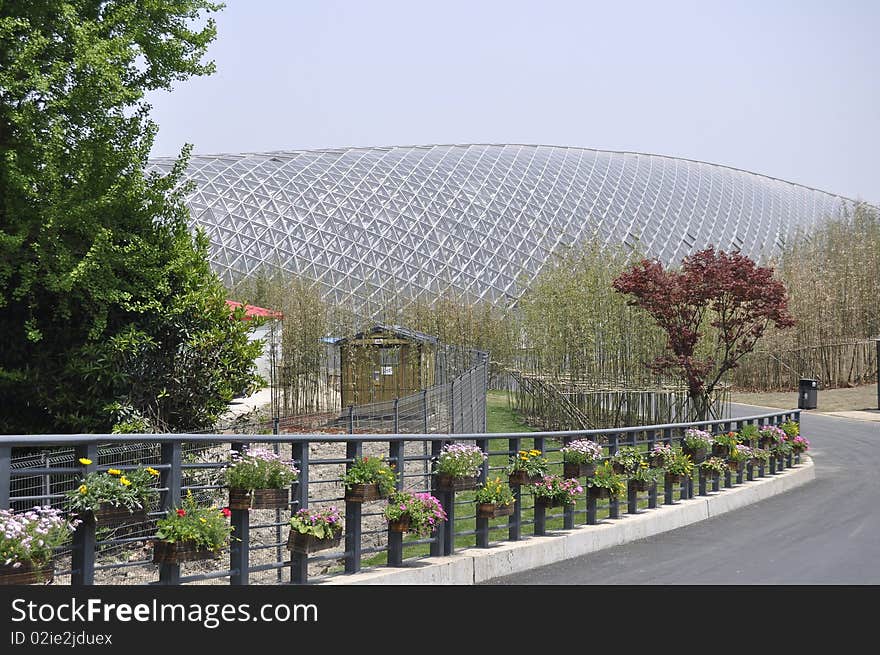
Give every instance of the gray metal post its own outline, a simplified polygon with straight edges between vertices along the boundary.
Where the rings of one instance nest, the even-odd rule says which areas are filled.
[[[574,504],[570,505],[565,505],[563,509],[563,529],[569,530],[574,528],[575,506],[577,505]],[[563,441],[566,446],[574,439],[570,437],[565,437]]]
[[[508,518],[508,539],[512,541],[516,541],[520,540],[521,534],[521,519],[522,515],[521,498],[522,494],[520,485],[515,485],[512,489],[515,500],[512,513]],[[520,438],[512,438],[508,440],[508,449],[513,453],[512,457],[518,457],[521,443]]]
[[[609,501],[609,519],[615,519],[619,518],[619,498],[616,496],[610,496]],[[618,442],[619,436],[615,434],[610,435],[608,440],[609,448],[609,455],[615,455],[618,451]]]
[[[445,523],[441,522],[437,528],[430,544],[430,556],[442,556],[443,552],[446,527]],[[439,457],[443,444],[443,440],[438,439],[431,441],[431,453],[433,459]],[[437,488],[436,476],[430,476],[430,488],[432,494],[443,502],[443,499],[438,496],[439,492]]]
[[[162,508],[166,510],[179,506],[181,494],[182,476],[181,462],[182,458],[182,447],[180,442],[176,441],[171,443],[162,443],[161,448],[161,462],[169,467],[161,471],[160,484],[167,489],[164,493]],[[180,575],[180,564],[160,563],[159,568],[160,585],[175,585],[179,583]]]
[[[231,509],[230,521],[233,529],[230,547],[230,568],[233,572],[230,577],[230,585],[243,586],[248,585],[249,553],[249,509]],[[235,442],[232,446],[232,451],[240,453],[245,449],[243,444]]]
[[[392,430],[393,434],[400,434],[399,408],[399,398],[394,398],[393,403],[393,421]]]
[[[476,547],[485,548],[489,546],[489,519],[486,519],[477,517],[475,526],[476,534]],[[487,459],[480,468],[479,481],[480,485],[484,485],[487,481],[489,463]],[[489,448],[489,439],[478,439],[475,444],[484,452],[488,452]]]
[[[358,502],[346,502],[345,518],[345,547],[346,551],[345,568],[345,573],[355,573],[360,571],[361,567],[362,504]],[[362,455],[362,442],[346,442],[346,459],[353,459]],[[346,471],[352,467],[350,461],[346,466]],[[351,418],[351,405],[349,415]]]
[[[297,462],[300,471],[297,482],[293,483],[292,496],[294,503],[294,511],[308,508],[309,466],[309,444],[303,441],[296,441],[291,444],[293,461]],[[308,580],[308,554],[291,553],[290,577],[292,584],[305,584]]]
[[[96,540],[96,525],[93,517],[79,525],[73,536],[71,586],[85,586],[94,584],[94,575]],[[96,443],[87,445],[80,445],[75,448],[75,457],[91,460],[92,464],[84,465],[84,474],[88,474],[96,471],[98,463],[98,449]]]
[[[657,485],[655,481],[649,486],[648,495],[648,508],[653,509],[657,507]],[[648,451],[651,451],[656,443],[656,432],[652,430],[648,432],[647,440],[648,442]]]
[[[635,481],[629,480],[627,484],[627,514],[638,514],[638,492],[635,487]]]
[[[347,422],[347,426],[348,434],[354,434],[354,421],[353,412],[354,408],[353,405],[349,405],[348,408]]]
[[[588,491],[587,498],[587,514],[586,523],[589,525],[594,525],[598,523],[597,518],[597,499],[592,495]]]
[[[0,509],[6,509],[11,508],[10,495],[11,497],[11,470],[12,448],[9,446],[0,446]]]
[[[387,566],[398,567],[402,566],[403,556],[403,533],[391,531],[389,527],[387,538],[388,542],[388,547]],[[404,469],[404,459],[405,445],[402,440],[393,440],[389,442],[389,460],[393,461],[396,467],[398,474],[396,482],[396,486],[397,490],[403,490],[404,481],[403,477]],[[394,403],[395,415],[395,424],[397,421],[397,402],[396,398]],[[395,425],[395,434],[397,434],[397,425]]]

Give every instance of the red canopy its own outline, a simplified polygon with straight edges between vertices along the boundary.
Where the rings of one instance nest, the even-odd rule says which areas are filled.
[[[245,315],[242,320],[250,320],[254,317],[278,319],[283,319],[283,313],[281,312],[261,307],[250,305],[245,305]],[[242,303],[235,301],[227,300],[225,301],[230,308],[230,310],[234,310],[242,306]]]

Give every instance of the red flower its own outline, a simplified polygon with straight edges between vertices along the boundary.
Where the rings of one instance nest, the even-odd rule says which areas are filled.
[[[183,509],[178,509],[177,511],[177,515],[182,517],[186,515],[186,511]]]
[[[231,516],[231,512],[229,508],[222,508],[222,510],[221,511],[224,516],[224,517],[228,518]]]

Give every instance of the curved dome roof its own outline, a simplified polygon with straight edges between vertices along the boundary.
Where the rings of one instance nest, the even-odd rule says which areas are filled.
[[[228,282],[270,264],[320,282],[327,298],[339,302],[380,301],[388,293],[430,299],[448,291],[496,301],[518,297],[555,250],[596,234],[605,242],[638,243],[649,255],[670,263],[710,244],[727,250],[736,249],[756,258],[773,253],[797,227],[805,228],[856,204],[849,199],[765,176],[702,162],[648,154],[538,145],[479,145],[475,144],[343,149],[192,156],[186,175],[196,188],[186,196],[193,224],[202,226],[210,237],[212,266]],[[170,170],[172,158],[152,159],[150,169]]]

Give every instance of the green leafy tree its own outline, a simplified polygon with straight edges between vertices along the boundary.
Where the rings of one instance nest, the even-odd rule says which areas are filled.
[[[144,173],[157,127],[150,120],[146,92],[170,88],[174,82],[213,72],[213,64],[201,61],[217,30],[210,15],[221,7],[203,0],[25,0],[0,3],[0,367],[0,432],[97,431],[143,429],[194,429],[208,426],[234,396],[251,390],[260,383],[252,368],[260,343],[248,343],[249,322],[230,320],[222,286],[207,264],[207,240],[190,232],[180,182],[188,147],[169,176]]]

